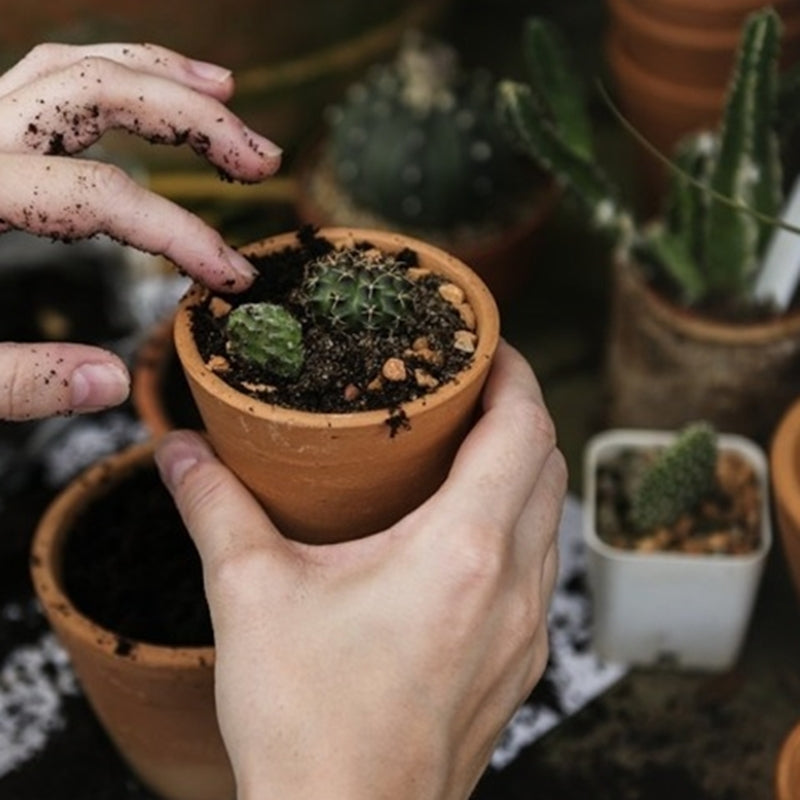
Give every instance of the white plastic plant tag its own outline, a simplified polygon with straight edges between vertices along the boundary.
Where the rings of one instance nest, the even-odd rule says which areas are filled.
[[[754,287],[754,299],[773,303],[781,311],[786,310],[791,302],[800,279],[800,234],[781,227],[775,227],[767,245],[763,264]],[[793,186],[781,217],[784,222],[800,228],[800,177]]]

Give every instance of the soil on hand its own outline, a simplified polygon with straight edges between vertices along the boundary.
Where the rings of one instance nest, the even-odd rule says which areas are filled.
[[[477,338],[468,304],[447,299],[444,280],[434,274],[415,275],[413,279],[408,312],[394,329],[351,331],[317,322],[297,298],[307,263],[336,249],[334,245],[307,227],[298,232],[297,245],[251,261],[260,272],[250,289],[241,294],[209,295],[204,303],[195,309],[192,317],[193,331],[201,356],[221,378],[239,390],[262,401],[286,407],[315,412],[340,413],[379,409],[396,409],[454,379],[469,365]],[[288,307],[302,324],[306,359],[298,377],[285,378],[234,357],[226,346],[225,323],[229,309],[244,303],[267,302]],[[416,253],[407,249],[394,257],[413,273],[418,264]],[[358,242],[356,247],[373,251],[370,242]]]
[[[66,593],[81,612],[119,636],[118,654],[126,654],[136,641],[169,646],[211,646],[213,639],[209,613],[204,593],[200,559],[170,496],[153,467],[133,473],[91,504],[77,519],[65,546],[63,576]]]
[[[671,525],[645,531],[637,530],[630,520],[630,499],[633,485],[659,452],[658,447],[645,450],[631,449],[623,451],[599,466],[597,478],[596,517],[598,536],[613,547],[644,552],[670,551],[691,554],[722,554],[739,555],[752,552],[760,546],[761,533],[762,496],[755,470],[739,453],[723,450],[719,453],[714,489],[692,509],[682,515]]]

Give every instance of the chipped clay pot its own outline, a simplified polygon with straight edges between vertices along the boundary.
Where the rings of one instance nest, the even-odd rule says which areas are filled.
[[[294,410],[258,401],[235,390],[204,364],[191,333],[191,307],[202,299],[203,289],[195,285],[180,302],[175,325],[176,348],[212,444],[220,457],[258,497],[280,529],[290,537],[313,543],[340,541],[367,535],[390,526],[430,496],[444,480],[459,445],[471,424],[499,337],[499,317],[495,300],[479,277],[462,262],[431,245],[396,233],[332,227],[317,233],[337,245],[365,239],[387,253],[410,248],[417,253],[421,265],[461,286],[476,316],[477,347],[470,366],[434,392],[403,405],[409,425],[392,435],[388,410],[325,414]],[[294,232],[265,239],[243,249],[245,255],[258,256],[295,244]]]
[[[86,695],[97,716],[125,761],[144,783],[167,800],[231,800],[235,795],[233,776],[216,721],[213,681],[214,647],[168,647],[137,642],[132,650],[119,648],[120,636],[92,621],[75,607],[63,586],[62,567],[65,547],[75,518],[97,498],[138,469],[153,464],[153,445],[148,443],[134,445],[95,464],[65,488],[43,514],[32,543],[31,569],[35,590],[50,623],[66,650]]]

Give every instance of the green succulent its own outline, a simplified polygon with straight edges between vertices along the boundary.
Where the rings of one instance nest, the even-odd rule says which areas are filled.
[[[301,324],[291,313],[281,306],[268,303],[245,303],[232,310],[228,316],[226,326],[229,352],[236,357],[264,368],[281,377],[293,378],[298,375],[304,362],[304,350]]]
[[[388,254],[354,248],[342,248],[318,258],[308,265],[301,291],[308,309],[315,318],[332,326],[354,331],[364,330],[368,331],[392,329],[396,327],[410,304],[411,283],[405,275],[406,266]]]
[[[692,135],[679,145],[673,159],[672,179],[663,216],[657,225],[638,226],[613,181],[597,163],[583,90],[560,31],[550,22],[536,17],[527,20],[523,41],[529,76],[528,82],[501,81],[497,95],[499,112],[514,143],[582,202],[596,226],[609,232],[623,248],[633,251],[638,259],[673,285],[687,306],[720,299],[747,301],[753,288],[768,238],[783,200],[778,113],[798,93],[779,87],[778,66],[781,25],[777,12],[769,8],[750,14],[744,25],[719,130]]]
[[[716,433],[710,425],[699,422],[687,426],[681,430],[676,439],[661,452],[643,474],[631,499],[630,518],[634,526],[642,532],[674,523],[682,514],[691,510],[714,487],[717,458]]]

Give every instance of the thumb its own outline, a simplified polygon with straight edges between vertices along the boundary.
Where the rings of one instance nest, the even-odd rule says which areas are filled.
[[[96,346],[60,343],[38,344],[0,343],[0,419],[20,421],[67,413],[95,411],[124,402],[129,393],[129,377],[123,362],[115,355]]]
[[[209,590],[213,590],[216,578],[225,566],[233,564],[237,569],[224,571],[237,573],[242,562],[250,559],[258,552],[269,555],[271,560],[286,548],[286,541],[271,522],[258,502],[233,474],[218,460],[204,437],[191,431],[174,431],[163,436],[156,445],[155,458],[161,477],[174,499],[185,525],[197,548],[203,563]]]

